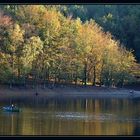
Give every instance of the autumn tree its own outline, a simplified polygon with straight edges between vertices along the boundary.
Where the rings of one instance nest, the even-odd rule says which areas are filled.
[[[39,84],[43,84],[44,88],[51,83],[80,84],[88,85],[87,84],[95,85],[116,86],[122,86],[133,79],[133,73],[131,69],[136,63],[132,51],[126,49],[127,43],[121,44],[121,40],[116,40],[116,36],[119,32],[115,32],[117,25],[121,20],[115,20],[115,16],[129,18],[125,16],[123,11],[121,16],[116,10],[120,7],[116,6],[112,13],[108,13],[112,7],[103,6],[102,12],[97,14],[94,19],[84,21],[84,16],[80,19],[72,14],[68,14],[71,10],[78,15],[79,13],[77,9],[84,11],[84,7],[78,6],[63,7],[54,5],[9,5],[0,7],[3,12],[0,12],[0,77],[1,82],[10,82],[11,87],[15,83],[19,84],[20,83],[29,84],[30,80],[36,88]],[[114,29],[114,36],[109,32],[105,32],[111,29],[112,32]],[[138,42],[138,38],[134,39],[136,47]],[[95,11],[100,9],[102,6],[97,6]],[[92,6],[88,8],[92,11]],[[121,30],[122,25],[119,29]],[[106,10],[106,15],[104,15]]]

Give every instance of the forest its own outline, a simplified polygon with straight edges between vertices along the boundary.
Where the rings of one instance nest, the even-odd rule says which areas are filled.
[[[60,84],[89,85],[94,85],[112,87],[122,87],[127,84],[139,82],[138,78],[140,74],[140,45],[139,47],[140,39],[140,30],[139,26],[140,20],[140,5],[130,5],[0,5],[0,84],[7,84],[11,88],[15,85],[30,86],[35,87],[40,84],[44,88],[51,84],[55,85]]]

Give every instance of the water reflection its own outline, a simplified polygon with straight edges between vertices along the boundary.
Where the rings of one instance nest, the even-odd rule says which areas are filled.
[[[0,135],[140,135],[140,114],[139,109],[140,103],[138,100],[118,99],[93,99],[73,98],[75,99],[69,98],[70,99],[64,98],[37,98],[23,101],[15,100],[16,104],[22,108],[22,112],[16,113],[0,112],[0,125],[1,123],[0,131]],[[0,107],[8,104],[8,101],[6,102],[0,103]]]
[[[96,120],[101,121],[110,120],[110,122],[113,118],[113,115],[111,114],[107,114],[93,115],[95,114],[91,115],[93,114],[88,114],[76,112],[58,112],[56,113],[55,114],[56,119],[57,118],[68,119],[75,120],[79,120],[94,121]]]
[[[140,125],[137,123],[136,123],[133,131],[135,131],[133,133],[138,136],[140,135]],[[140,124],[140,121],[139,122]]]

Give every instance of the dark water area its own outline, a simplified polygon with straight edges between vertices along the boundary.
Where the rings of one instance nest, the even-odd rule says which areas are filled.
[[[102,99],[80,98],[37,98],[39,97],[33,99],[21,101],[22,100],[14,100],[13,102],[17,104],[22,110],[22,111],[18,113],[10,112],[5,112],[0,109],[0,135],[122,135],[140,135],[140,99]],[[9,105],[12,101],[10,99],[6,101],[0,102],[0,107]]]

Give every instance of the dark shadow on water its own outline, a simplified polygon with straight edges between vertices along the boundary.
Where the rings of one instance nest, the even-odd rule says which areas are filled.
[[[135,136],[140,136],[140,123],[139,123],[137,125],[136,123],[133,133]]]

